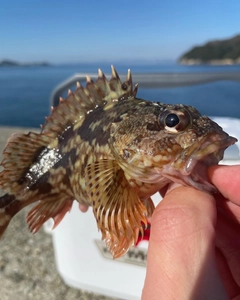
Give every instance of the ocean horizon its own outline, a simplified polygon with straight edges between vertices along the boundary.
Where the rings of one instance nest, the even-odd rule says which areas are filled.
[[[50,112],[50,96],[55,87],[68,78],[77,73],[86,74],[96,74],[99,67],[106,75],[111,73],[110,64],[106,62],[102,63],[95,63],[57,64],[47,66],[17,67],[0,67],[0,125],[7,126],[38,127],[45,122],[45,116],[48,116]],[[147,100],[168,103],[181,103],[194,106],[203,114],[214,116],[224,116],[240,118],[240,83],[238,82],[224,80],[215,82],[182,87],[149,89],[139,86],[138,97]],[[131,63],[114,62],[114,66],[119,74],[127,74],[127,70],[130,68],[134,78],[134,74],[141,73],[191,73],[230,72],[240,72],[240,65],[224,66],[207,66],[203,65],[195,66],[186,66],[168,62],[164,63],[149,63],[139,64],[135,62]]]

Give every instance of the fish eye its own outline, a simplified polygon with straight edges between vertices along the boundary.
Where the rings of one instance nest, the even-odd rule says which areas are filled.
[[[167,115],[165,119],[165,122],[166,126],[171,128],[176,126],[180,121],[178,116],[175,114],[171,113]]]
[[[190,114],[189,113],[186,109],[182,108],[181,109],[173,110],[165,110],[159,117],[159,124],[160,124],[162,128],[171,133],[177,133],[183,130],[190,124],[191,120]]]

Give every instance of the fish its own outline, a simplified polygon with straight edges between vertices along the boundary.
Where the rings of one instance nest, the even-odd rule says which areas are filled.
[[[154,205],[151,196],[170,183],[175,182],[211,193],[218,192],[207,177],[207,167],[217,164],[223,157],[225,149],[236,142],[236,138],[230,136],[216,123],[206,116],[202,116],[194,107],[181,104],[170,104],[148,101],[137,97],[138,84],[133,85],[131,73],[128,69],[126,80],[122,82],[115,68],[112,65],[112,75],[109,81],[99,68],[96,82],[86,75],[86,87],[77,82],[75,93],[69,90],[66,99],[61,98],[57,107],[52,107],[52,111],[39,133],[15,134],[10,137],[4,150],[1,165],[3,169],[0,174],[0,187],[6,192],[0,199],[0,237],[2,236],[14,215],[26,206],[35,203],[25,218],[31,232],[36,233],[47,220],[53,218],[55,228],[70,210],[75,200],[85,207],[91,207],[103,239],[114,258],[124,255],[130,247],[137,243],[139,236],[144,236],[144,232],[154,211]]]

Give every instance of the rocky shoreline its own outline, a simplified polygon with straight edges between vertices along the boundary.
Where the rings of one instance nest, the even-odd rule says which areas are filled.
[[[229,59],[220,59],[222,60],[217,59],[206,61],[204,61],[200,59],[188,59],[184,58],[179,61],[179,64],[184,65],[214,65],[218,66],[227,65],[240,65],[240,58],[236,59],[237,60]]]

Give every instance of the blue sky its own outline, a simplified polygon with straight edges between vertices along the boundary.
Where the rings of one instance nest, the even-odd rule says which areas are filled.
[[[156,0],[141,1],[129,0],[113,1],[96,0],[89,1],[57,0],[42,1],[34,0],[0,0],[0,60],[8,58],[20,61],[40,61],[44,60],[56,63],[104,61],[108,62],[125,60],[153,62],[165,60],[175,60],[184,52],[196,45],[202,44],[209,40],[227,38],[240,33],[240,0],[223,1],[219,0]]]

